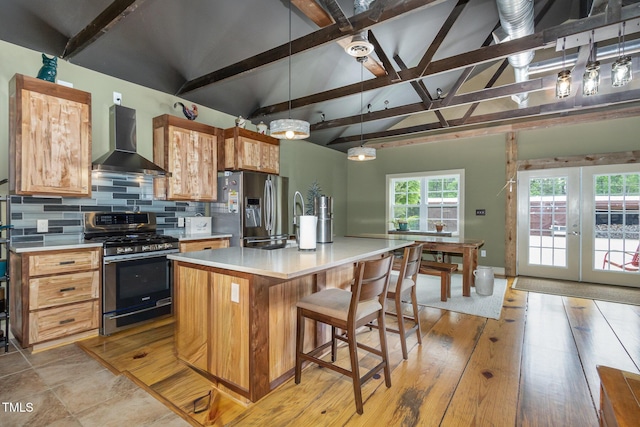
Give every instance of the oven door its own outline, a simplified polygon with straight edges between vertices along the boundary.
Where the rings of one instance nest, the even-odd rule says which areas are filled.
[[[101,333],[106,335],[164,315],[171,314],[172,292],[172,262],[166,258],[167,253],[174,253],[178,250],[170,250],[151,253],[124,255],[104,258],[103,280],[103,315]]]

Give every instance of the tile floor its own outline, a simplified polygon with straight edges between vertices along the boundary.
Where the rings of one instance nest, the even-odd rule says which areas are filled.
[[[156,399],[123,375],[115,375],[77,346],[72,344],[34,354],[23,350],[12,343],[7,354],[0,348],[0,427],[29,426],[65,427],[78,426],[125,426],[129,427],[148,426],[189,426],[189,424]]]

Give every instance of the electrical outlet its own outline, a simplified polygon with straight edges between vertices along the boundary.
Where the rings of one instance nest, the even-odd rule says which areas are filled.
[[[183,217],[178,217],[178,227],[185,227],[185,218]]]
[[[231,301],[237,303],[239,303],[239,284],[235,283],[231,283]]]
[[[121,105],[122,101],[122,94],[117,92],[113,92],[113,103],[117,105]]]
[[[482,257],[486,257],[486,250],[481,250],[480,252],[480,256]]]
[[[48,220],[44,219],[46,220],[37,220],[37,232],[41,233],[45,233],[48,232]]]

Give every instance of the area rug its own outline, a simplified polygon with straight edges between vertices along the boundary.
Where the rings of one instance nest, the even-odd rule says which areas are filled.
[[[613,302],[625,304],[640,305],[640,288],[636,288],[580,282],[556,280],[523,276],[518,276],[513,286],[514,289],[532,292],[551,294],[589,299]]]
[[[416,291],[419,305],[428,306],[483,317],[496,319],[500,318],[507,281],[506,279],[495,278],[493,293],[491,296],[484,296],[477,294],[474,287],[471,288],[471,297],[462,297],[462,275],[458,274],[453,274],[451,280],[451,293],[452,297],[448,298],[446,302],[440,301],[440,278],[432,276],[420,274],[418,280]]]

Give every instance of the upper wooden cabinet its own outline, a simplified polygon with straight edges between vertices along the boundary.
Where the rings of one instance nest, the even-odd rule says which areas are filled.
[[[219,151],[224,154],[219,161],[218,168],[226,170],[244,170],[257,171],[275,174],[279,174],[279,140],[269,136],[237,127],[224,130],[224,146],[219,146]]]
[[[222,136],[222,130],[218,128],[169,115],[163,115],[153,119],[153,158],[154,162],[172,174],[170,178],[163,177],[154,179],[154,194],[157,199],[177,200],[215,201],[217,197],[217,156],[218,142]]]
[[[22,195],[52,195],[86,197],[91,197],[91,94],[86,92],[16,73],[9,83],[9,155],[10,193]]]

